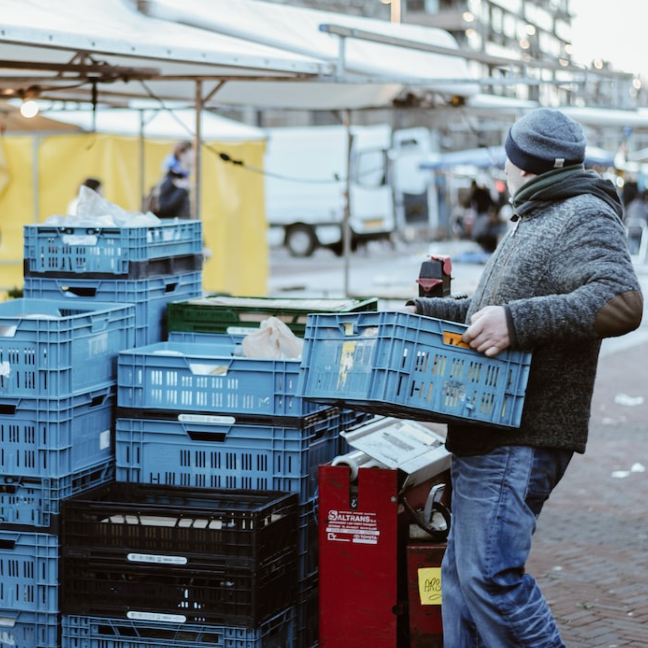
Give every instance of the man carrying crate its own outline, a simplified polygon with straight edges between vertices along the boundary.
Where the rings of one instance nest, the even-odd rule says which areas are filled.
[[[448,425],[447,447],[452,453],[452,527],[442,567],[444,645],[448,648],[564,648],[557,626],[535,580],[524,571],[538,515],[552,491],[562,477],[574,452],[585,452],[591,403],[601,339],[626,334],[640,326],[644,302],[628,251],[620,201],[612,183],[583,168],[586,140],[581,126],[558,110],[537,108],[511,126],[505,145],[507,159],[505,168],[515,223],[489,260],[473,297],[465,300],[419,298],[407,304],[411,312],[470,324],[462,340],[490,358],[509,348],[533,352],[520,429],[485,427],[475,423]]]

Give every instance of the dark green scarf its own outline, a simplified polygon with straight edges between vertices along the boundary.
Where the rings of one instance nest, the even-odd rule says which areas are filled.
[[[621,219],[623,212],[621,201],[612,182],[602,178],[595,171],[587,170],[581,165],[573,165],[565,168],[557,169],[539,175],[525,183],[514,195],[510,201],[514,211],[513,219],[523,216],[535,208],[584,194],[591,194],[602,200],[614,210]]]

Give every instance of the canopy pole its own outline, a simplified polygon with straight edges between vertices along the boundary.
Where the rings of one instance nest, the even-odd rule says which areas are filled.
[[[140,202],[141,208],[143,208],[146,195],[148,193],[145,188],[145,123],[144,110],[140,110],[139,136],[138,146],[139,150],[139,158]]]
[[[192,186],[193,196],[192,205],[193,203],[192,217],[199,220],[201,217],[201,208],[200,204],[202,171],[202,154],[201,147],[202,135],[201,131],[202,121],[201,117],[203,105],[202,92],[202,81],[197,79],[195,89],[195,114],[196,122],[195,126],[194,147],[195,156],[194,161],[193,188]]]
[[[351,109],[345,109],[343,115],[343,120],[346,131],[347,138],[345,187],[345,194],[342,230],[344,265],[344,296],[349,298],[350,290],[349,284],[351,245],[351,235],[350,218],[352,206],[351,203],[351,167],[353,136],[351,130]]]

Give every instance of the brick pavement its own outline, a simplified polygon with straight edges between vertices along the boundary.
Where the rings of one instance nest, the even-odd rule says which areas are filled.
[[[528,568],[540,585],[555,616],[567,648],[613,648],[625,646],[648,648],[648,341],[601,358],[593,402],[590,438],[586,454],[575,456],[563,480],[556,489],[540,517]],[[643,396],[644,404],[633,406],[615,403],[615,397],[621,394],[632,397]],[[644,466],[647,471],[639,473],[637,464]]]

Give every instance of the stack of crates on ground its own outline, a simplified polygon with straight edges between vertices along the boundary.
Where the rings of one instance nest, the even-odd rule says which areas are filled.
[[[355,412],[309,403],[296,396],[299,359],[266,359],[243,357],[241,343],[244,335],[258,329],[262,320],[271,316],[280,317],[298,335],[302,333],[308,311],[375,309],[378,300],[292,300],[261,298],[214,297],[169,303],[168,311],[169,341],[121,352],[118,369],[118,407],[116,423],[117,481],[183,487],[244,489],[252,492],[279,491],[293,493],[298,496],[296,598],[296,625],[294,648],[308,648],[318,642],[318,538],[317,511],[318,468],[339,454],[339,432],[361,418]]]
[[[135,339],[135,309],[133,305],[97,302],[87,303],[41,299],[16,299],[0,303],[0,644],[20,648],[57,648],[59,633],[60,521],[61,505],[65,498],[114,479],[114,457],[111,435],[115,402],[117,353],[125,348],[133,348]]]
[[[115,482],[65,500],[62,515],[62,648],[158,648],[162,646],[192,648],[198,645],[208,648],[292,648],[295,644],[295,619],[297,494],[272,491],[223,490]]]
[[[166,307],[172,301],[199,297],[202,293],[202,272],[203,254],[202,225],[201,221],[176,219],[149,226],[116,227],[31,224],[24,227],[24,293],[26,297],[53,299],[80,299],[134,304],[136,309],[136,346],[166,340]]]

